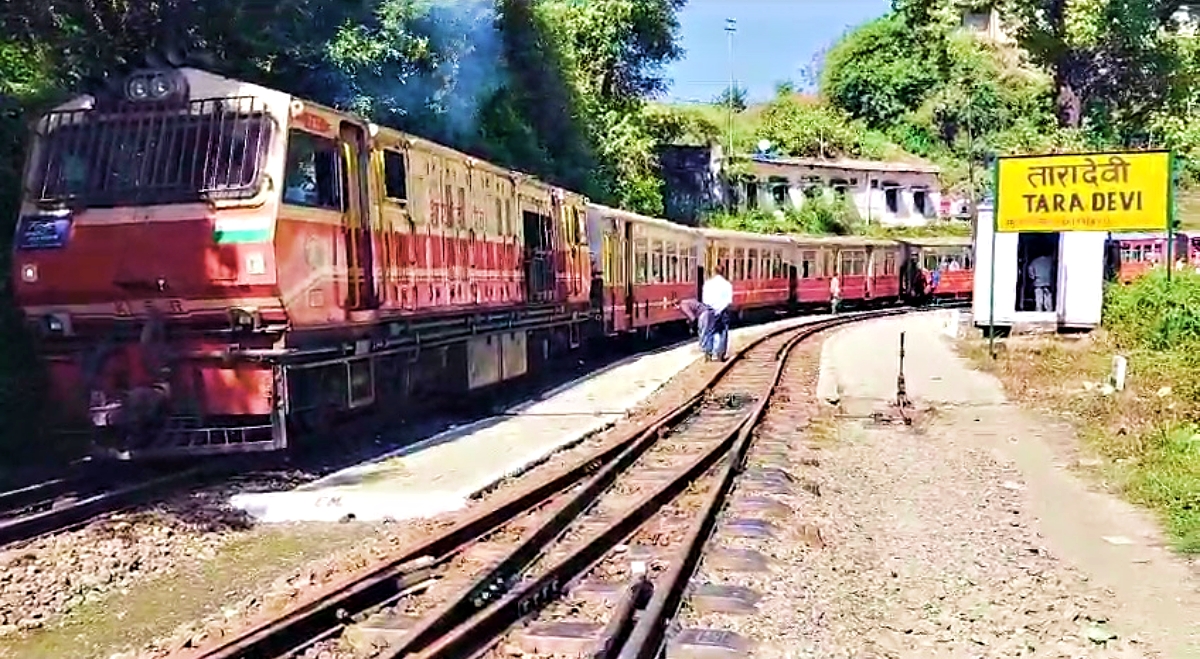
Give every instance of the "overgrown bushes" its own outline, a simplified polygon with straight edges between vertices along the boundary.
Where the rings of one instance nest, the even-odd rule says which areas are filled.
[[[1154,270],[1129,285],[1112,284],[1104,291],[1103,328],[1082,342],[1053,339],[1010,339],[1000,357],[993,362],[979,342],[972,347],[978,364],[1000,374],[1012,396],[1077,420],[1088,450],[1102,459],[1097,468],[1131,500],[1158,513],[1178,550],[1200,554],[1200,276],[1190,271],[1174,271],[1169,282],[1163,269]],[[1123,392],[1104,386],[1116,353],[1128,358],[1128,381]]]
[[[1189,270],[1173,272],[1169,281],[1165,269],[1153,270],[1129,285],[1112,284],[1106,289],[1103,322],[1107,341],[1113,351],[1125,354],[1130,359],[1131,390],[1113,398],[1110,415],[1123,421],[1116,429],[1111,422],[1099,444],[1109,457],[1127,463],[1125,487],[1130,498],[1159,511],[1180,549],[1200,553],[1200,276]]]
[[[751,210],[734,213],[719,212],[705,218],[705,225],[714,228],[772,234],[825,234],[844,235],[853,233],[860,224],[857,211],[847,197],[828,190],[809,197],[800,208],[791,208],[781,211]]]

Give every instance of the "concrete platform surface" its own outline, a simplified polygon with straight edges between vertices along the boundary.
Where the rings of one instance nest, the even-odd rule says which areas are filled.
[[[700,356],[695,342],[675,348],[628,359],[564,385],[535,400],[509,408],[504,414],[452,429],[366,463],[356,465],[290,491],[237,494],[230,503],[263,522],[336,521],[351,515],[362,521],[427,517],[463,508],[469,498],[506,477],[517,474],[556,451],[610,427]],[[736,347],[775,329],[824,319],[828,316],[805,316],[731,331],[731,344]]]
[[[871,321],[838,331],[825,342],[822,353],[817,392],[821,400],[841,403],[848,414],[869,414],[876,407],[895,400],[899,358],[900,334],[905,333],[904,377],[908,398],[919,403],[940,406],[1004,403],[1004,397],[990,377],[973,370],[949,348],[948,341],[959,332],[962,317],[956,310],[939,310]]]

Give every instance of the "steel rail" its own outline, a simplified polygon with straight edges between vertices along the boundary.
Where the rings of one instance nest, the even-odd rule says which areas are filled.
[[[832,324],[821,328],[802,329],[778,350],[775,356],[775,367],[768,393],[757,401],[746,422],[740,427],[729,459],[725,463],[717,485],[702,506],[702,512],[689,532],[679,556],[670,562],[670,568],[656,586],[654,594],[639,618],[617,657],[621,659],[653,659],[658,656],[668,625],[675,615],[688,587],[690,579],[699,563],[707,543],[717,524],[720,514],[740,472],[744,469],[745,460],[753,441],[753,434],[764,414],[780,382],[791,352],[803,341],[820,331],[836,325]],[[884,317],[895,314],[881,313],[872,317]]]
[[[779,365],[772,380],[755,406],[720,440],[664,484],[644,496],[626,513],[540,574],[489,606],[470,597],[490,588],[489,596],[497,593],[494,571],[476,582],[458,598],[426,618],[396,646],[390,647],[381,656],[396,659],[414,654],[422,659],[450,659],[477,655],[498,640],[506,630],[562,594],[568,584],[583,574],[614,547],[733,451],[732,465],[738,464],[748,449],[748,438],[768,402],[781,374],[786,355],[797,343],[821,331],[859,320],[897,315],[905,310],[888,310],[825,319],[772,333],[769,339],[788,332],[797,333],[773,356]],[[539,554],[558,536],[560,519],[570,510],[582,511],[594,502],[615,477],[614,472],[609,479],[595,478],[572,500],[558,509],[557,514],[512,553],[510,557],[536,549]],[[723,494],[732,482],[733,472],[728,472],[717,489]],[[455,625],[453,617],[471,609],[478,611]],[[635,639],[646,618],[644,613],[629,637]],[[603,644],[605,654],[612,655],[614,642],[607,639]],[[655,596],[650,605],[663,597],[664,592],[655,586]],[[750,350],[738,353],[738,359],[744,358]],[[615,462],[609,467],[615,472],[618,466]],[[715,513],[710,514],[715,525]]]
[[[69,504],[0,521],[0,546],[15,542],[33,539],[44,534],[71,529],[98,516],[121,511],[133,507],[166,491],[197,480],[212,470],[206,467],[197,467],[192,469],[153,478],[113,490],[96,492]],[[54,494],[43,494],[41,501],[58,494],[63,484],[48,485],[46,487]],[[24,494],[8,493],[13,497],[34,496],[36,492],[32,490]]]
[[[661,430],[686,418],[743,355],[767,341],[787,332],[828,321],[819,320],[795,324],[773,330],[747,343],[708,377],[693,396],[638,427],[625,430],[620,436],[581,461],[473,514],[450,529],[375,565],[324,587],[290,608],[283,615],[261,618],[239,635],[174,655],[183,659],[265,659],[279,656],[334,627],[339,626],[347,615],[367,610],[395,597],[411,580],[407,577],[414,571],[427,569],[431,556],[434,564],[441,564],[463,548],[498,529],[513,519],[543,504],[546,500],[602,470],[634,445],[656,438]]]

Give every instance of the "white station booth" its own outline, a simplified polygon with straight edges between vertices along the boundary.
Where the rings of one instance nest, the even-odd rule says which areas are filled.
[[[1078,329],[1092,329],[1100,324],[1103,298],[1105,248],[1107,234],[1103,232],[1050,232],[995,233],[994,283],[992,277],[993,256],[994,208],[989,201],[979,205],[976,235],[973,304],[973,323],[980,328],[988,328],[990,318],[997,328]],[[1050,257],[1052,263],[1051,310],[1039,312],[1029,266],[1033,260],[1042,256]],[[994,297],[995,315],[990,316]]]

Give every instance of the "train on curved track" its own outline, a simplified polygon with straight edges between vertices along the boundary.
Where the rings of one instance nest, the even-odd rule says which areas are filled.
[[[98,446],[134,458],[277,450],[357,409],[416,407],[424,396],[465,395],[515,380],[586,344],[685,322],[675,301],[698,296],[705,274],[721,262],[734,285],[736,313],[798,313],[830,307],[830,276],[839,275],[844,304],[856,307],[926,301],[931,297],[970,298],[973,254],[968,238],[892,241],[845,237],[776,236],[693,228],[592,203],[582,195],[284,92],[190,68],[139,70],[94,93],[79,96],[45,114],[36,124],[26,170],[12,264],[16,300],[36,332],[63,430],[90,433]],[[942,270],[935,291],[919,282],[921,270]]]

